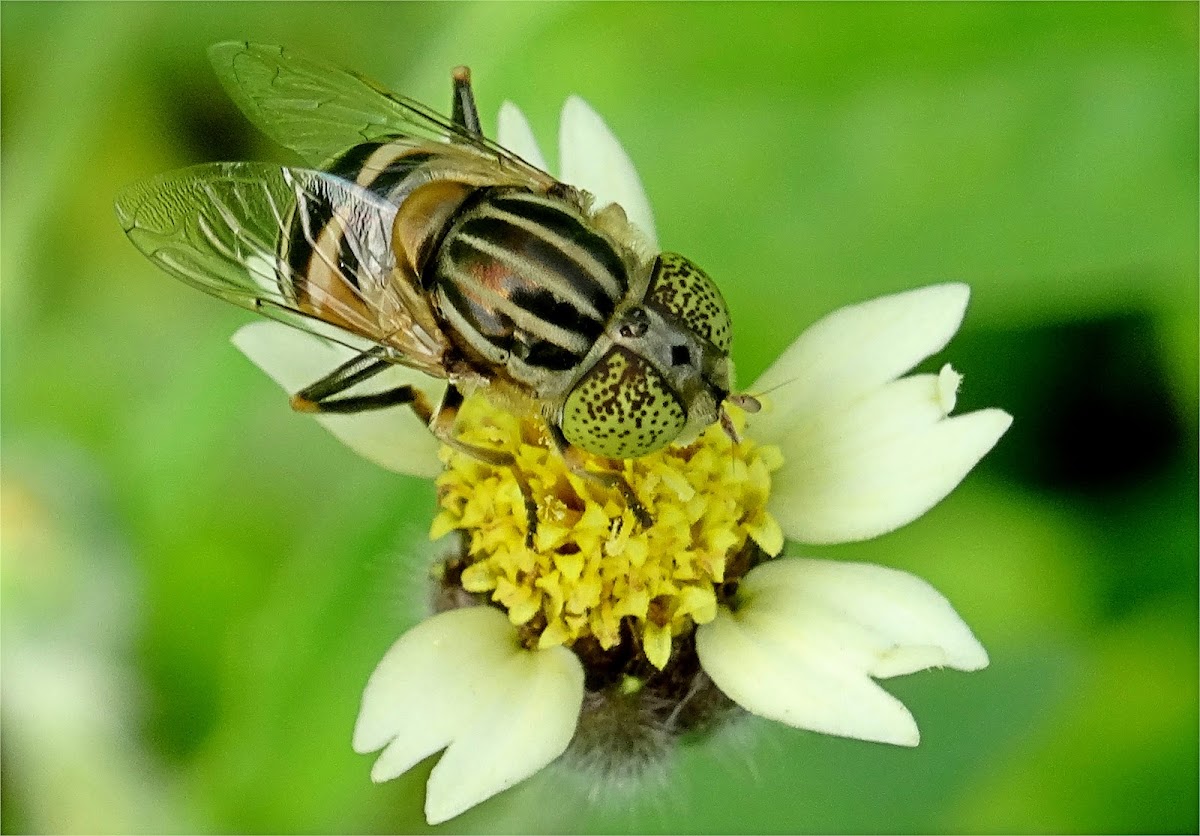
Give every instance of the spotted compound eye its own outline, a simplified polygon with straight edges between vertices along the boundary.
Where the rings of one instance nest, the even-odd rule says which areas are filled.
[[[731,323],[726,304],[716,285],[701,269],[680,254],[663,252],[656,263],[646,300],[682,320],[690,330],[713,343],[723,353],[728,354],[731,340]]]
[[[676,438],[684,426],[686,417],[684,406],[662,375],[644,359],[622,348],[613,348],[577,384],[566,399],[560,428],[569,442],[592,454],[621,459],[640,457],[661,448]]]

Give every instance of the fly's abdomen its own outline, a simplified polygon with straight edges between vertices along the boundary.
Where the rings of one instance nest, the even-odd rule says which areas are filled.
[[[604,330],[615,309],[628,291],[627,267],[611,243],[589,226],[579,211],[560,201],[517,188],[490,188],[477,190],[447,231],[428,274],[447,323],[466,345],[485,359],[506,365],[515,378],[533,385],[545,379],[547,373],[576,369]]]
[[[353,182],[398,205],[402,202],[409,192],[427,179],[420,176],[421,169],[437,158],[436,153],[426,148],[409,146],[404,144],[374,142],[359,145],[347,150],[342,156],[331,162],[328,171]]]
[[[297,205],[290,221],[290,232],[280,242],[280,256],[290,269],[291,286],[283,289],[304,307],[343,327],[350,327],[348,315],[368,321],[374,318],[368,297],[373,289],[360,287],[357,279],[364,258],[388,262],[387,241],[381,239],[373,252],[362,252],[355,248],[356,237],[347,235],[347,219],[354,216],[353,203],[339,205],[333,200],[308,200]],[[427,150],[394,143],[374,142],[354,146],[329,164],[328,171],[397,205],[414,189],[426,181],[420,172],[436,156]]]

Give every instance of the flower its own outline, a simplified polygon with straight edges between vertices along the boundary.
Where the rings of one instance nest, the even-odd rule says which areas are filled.
[[[565,752],[575,763],[610,776],[654,764],[684,733],[710,730],[742,709],[795,727],[872,741],[915,746],[919,733],[910,712],[875,681],[932,667],[985,668],[988,655],[947,601],[923,580],[886,567],[781,556],[785,538],[799,544],[838,543],[875,537],[912,521],[947,495],[1006,431],[1012,418],[996,408],[951,417],[961,377],[947,364],[939,373],[902,376],[946,345],[962,321],[970,291],[963,284],[943,284],[888,296],[838,310],[807,329],[750,389],[764,404],[756,415],[731,409],[734,433],[714,424],[691,443],[623,462],[595,461],[598,467],[619,466],[655,523],[640,527],[619,492],[571,474],[535,419],[503,411],[481,397],[468,398],[455,425],[463,441],[510,451],[538,498],[539,524],[533,549],[526,546],[524,501],[512,473],[439,445],[407,410],[317,417],[329,430],[365,457],[398,472],[437,479],[439,507],[430,536],[457,533],[458,545],[439,566],[437,613],[406,633],[387,652],[366,687],[353,745],[363,753],[382,749],[371,774],[378,782],[396,777],[424,758],[445,749],[427,784],[426,817],[432,823],[444,821],[541,769]],[[598,115],[580,99],[565,104],[560,127],[561,180],[592,192],[597,210],[614,201],[657,248],[649,204],[629,158]],[[289,391],[298,390],[349,357],[349,351],[274,323],[255,323],[237,332],[234,344]],[[546,164],[520,110],[506,102],[500,113],[499,141],[537,166]],[[377,389],[414,381],[434,397],[437,382],[397,366],[370,384]]]

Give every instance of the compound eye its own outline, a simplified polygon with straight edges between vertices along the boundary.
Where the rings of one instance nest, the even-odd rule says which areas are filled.
[[[620,459],[636,458],[662,448],[678,436],[686,421],[685,407],[663,376],[646,360],[624,349],[615,348],[603,357],[578,383],[566,398],[560,429],[568,441],[592,454]]]
[[[646,300],[683,321],[690,330],[711,342],[722,352],[728,354],[731,340],[731,323],[726,304],[715,283],[697,266],[681,255],[664,252],[658,257]]]

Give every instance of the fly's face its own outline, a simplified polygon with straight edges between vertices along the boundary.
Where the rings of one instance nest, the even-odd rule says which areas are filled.
[[[616,316],[609,330],[611,345],[565,396],[559,426],[567,441],[591,453],[620,459],[640,457],[674,442],[687,440],[719,418],[721,406],[730,393],[732,373],[729,357],[731,330],[727,307],[717,287],[703,271],[683,256],[663,252],[655,263],[645,297]]]

